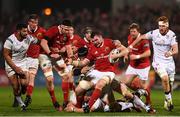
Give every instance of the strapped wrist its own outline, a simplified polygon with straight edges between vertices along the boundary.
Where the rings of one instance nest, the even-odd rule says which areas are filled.
[[[140,55],[137,55],[136,58],[139,59],[140,59]]]
[[[49,51],[48,56],[51,56],[52,52],[50,52]]]
[[[134,47],[131,45],[128,47],[131,49]]]
[[[171,51],[169,51],[169,54],[172,56],[173,55]]]

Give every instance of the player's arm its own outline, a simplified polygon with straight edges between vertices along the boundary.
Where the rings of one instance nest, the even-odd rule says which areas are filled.
[[[144,41],[144,44],[142,41],[142,44],[143,48],[141,48],[145,51],[141,54],[137,55],[134,54],[130,55],[130,59],[133,60],[144,58],[149,57],[151,54],[150,46],[149,45],[149,41]]]
[[[112,59],[120,58],[121,57],[126,56],[129,52],[129,51],[125,46],[121,44],[120,46],[119,44],[115,47],[120,50],[120,53],[116,54],[112,54],[110,55]]]
[[[70,44],[68,45],[65,46],[65,47],[67,51],[67,54],[68,58],[72,58],[73,56],[73,52],[72,45]]]
[[[45,38],[46,39],[41,39],[41,43],[40,44],[44,51],[48,54],[50,54],[51,50],[50,52],[50,48],[49,48],[47,39]]]
[[[132,54],[131,56],[130,54],[130,58],[131,60],[135,60],[148,57],[151,55],[151,51],[149,50],[147,50],[141,54],[137,55]]]
[[[165,56],[168,57],[178,54],[178,44],[174,44],[173,46],[172,44],[170,51],[169,51],[165,53]]]
[[[16,66],[12,60],[12,54],[10,49],[4,48],[3,51],[3,55],[8,65],[18,74],[19,74],[23,75],[24,73],[22,69]]]
[[[174,55],[178,54],[178,44],[174,44],[174,46],[173,44],[170,51],[172,54],[173,55]]]
[[[69,62],[68,60],[68,64],[70,64],[76,67],[83,67],[89,64],[90,60],[89,62],[89,59],[85,59],[87,58],[83,59],[81,62],[81,60],[77,60],[73,61],[71,58]]]
[[[134,41],[131,45],[129,45],[128,49],[132,49],[135,45],[143,39],[147,39],[146,34],[140,36],[135,40]]]

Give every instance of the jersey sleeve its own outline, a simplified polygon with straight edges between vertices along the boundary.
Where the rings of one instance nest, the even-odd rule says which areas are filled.
[[[143,40],[142,47],[144,48],[142,49],[146,51],[151,49],[150,48],[149,40]]]
[[[115,43],[116,42],[111,39],[106,39],[109,47],[112,49],[116,48]]]
[[[13,41],[10,39],[8,37],[4,44],[4,48],[11,50],[12,49]]]
[[[149,40],[153,38],[153,32],[155,31],[150,31],[145,34],[147,39],[149,39]]]
[[[44,35],[44,39],[49,40],[53,38],[57,33],[58,32],[58,28],[55,26],[52,27],[46,31]]]
[[[172,38],[171,45],[177,44],[176,35],[174,34],[173,33]]]
[[[86,58],[91,61],[93,61],[95,57],[93,56],[92,51],[89,51],[87,57]]]

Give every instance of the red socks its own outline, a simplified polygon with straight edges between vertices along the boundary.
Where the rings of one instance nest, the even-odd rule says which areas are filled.
[[[27,93],[26,91],[27,95],[32,96],[33,88],[35,88],[31,85],[28,85],[27,88]]]
[[[145,90],[149,93],[148,94],[146,98],[146,104],[151,104],[151,100],[150,95],[151,94],[150,87],[147,87],[149,88]]]
[[[100,96],[101,94],[101,90],[99,89],[95,89],[93,92],[92,97],[91,95],[90,99],[88,103],[90,108],[91,108],[96,101]]]
[[[64,98],[64,102],[67,102],[68,101],[69,93],[69,82],[63,82],[62,80],[62,89]]]
[[[54,90],[50,90],[52,91],[49,91],[49,93],[51,97],[52,102],[55,103],[57,101],[55,95]]]

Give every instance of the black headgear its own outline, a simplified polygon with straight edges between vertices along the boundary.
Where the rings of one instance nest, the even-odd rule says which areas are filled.
[[[67,26],[73,26],[71,20],[66,19],[64,20],[63,20],[61,24]]]
[[[83,57],[87,56],[88,52],[88,49],[86,47],[82,47],[78,49],[78,57]]]

